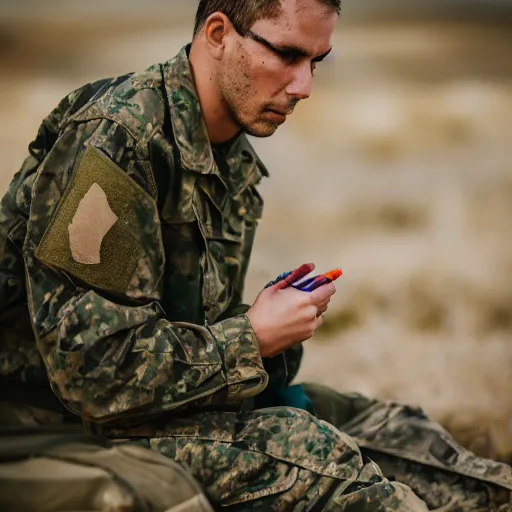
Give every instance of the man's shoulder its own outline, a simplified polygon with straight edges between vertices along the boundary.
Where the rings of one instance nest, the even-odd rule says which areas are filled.
[[[164,81],[160,64],[154,64],[145,70],[99,81],[92,84],[95,92],[82,108],[70,118],[70,122],[84,122],[96,119],[108,119],[124,127],[137,142],[149,138],[153,132],[164,125],[166,104]]]

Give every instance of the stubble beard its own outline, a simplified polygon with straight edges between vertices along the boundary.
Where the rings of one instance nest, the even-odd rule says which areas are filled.
[[[249,99],[244,99],[240,97],[231,99],[224,97],[227,106],[231,116],[235,123],[238,124],[243,132],[251,136],[259,138],[264,138],[269,137],[274,134],[280,125],[277,123],[262,119],[257,115],[252,116],[244,115],[244,112],[251,112],[251,105],[256,111],[256,106],[251,104]]]
[[[248,70],[244,65],[240,64],[237,66],[231,66],[223,73],[219,73],[219,91],[223,102],[226,107],[233,122],[237,124],[243,132],[249,135],[260,138],[268,137],[274,134],[279,126],[279,124],[261,118],[261,109],[255,104],[251,78]],[[254,110],[254,114],[250,113]]]

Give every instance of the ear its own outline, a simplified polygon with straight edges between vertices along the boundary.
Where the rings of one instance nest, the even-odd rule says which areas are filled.
[[[226,15],[220,12],[216,12],[209,16],[205,23],[204,30],[204,36],[206,40],[207,49],[211,56],[217,60],[221,59],[224,53],[226,46],[226,40],[233,30],[232,25]]]

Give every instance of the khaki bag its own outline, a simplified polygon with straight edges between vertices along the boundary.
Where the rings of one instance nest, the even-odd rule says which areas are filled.
[[[5,512],[180,512],[214,512],[198,484],[186,471],[173,461],[147,448],[128,441],[114,442],[83,433],[82,426],[67,426],[0,429],[0,511]]]

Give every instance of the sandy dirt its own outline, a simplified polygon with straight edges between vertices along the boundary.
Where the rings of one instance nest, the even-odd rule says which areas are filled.
[[[479,453],[502,458],[512,455],[512,403],[508,391],[512,377],[512,148],[512,30],[505,24],[392,22],[383,23],[343,23],[335,38],[335,51],[319,72],[312,98],[304,103],[272,139],[253,141],[272,174],[261,187],[267,206],[259,231],[246,290],[246,301],[252,301],[265,283],[283,271],[312,260],[323,271],[342,265],[344,272],[321,331],[306,346],[306,355],[299,380],[315,380],[346,390],[419,404],[453,431],[461,441]],[[138,69],[169,58],[189,39],[189,31],[156,24],[104,24],[98,22],[25,24],[22,38],[14,23],[0,29],[0,187],[3,191],[21,162],[40,121],[66,93],[85,82]]]

